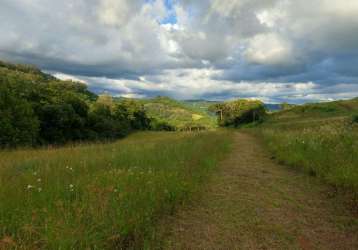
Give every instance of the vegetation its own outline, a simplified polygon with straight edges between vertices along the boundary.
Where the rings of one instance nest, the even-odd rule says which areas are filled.
[[[286,103],[288,102],[283,102],[285,103],[280,104],[280,109],[283,110],[288,110],[296,106],[297,105]]]
[[[354,123],[358,123],[358,114],[356,114],[352,116],[352,122]]]
[[[186,101],[182,101],[183,105],[184,105],[192,110],[193,110],[199,113],[204,113],[210,116],[215,116],[215,113],[211,112],[209,109],[210,106],[220,103],[221,102],[216,101],[198,100],[184,100]]]
[[[260,101],[240,99],[232,102],[178,101],[165,97],[143,100],[119,98],[91,93],[84,84],[71,81],[61,81],[31,66],[8,64],[0,61],[0,148],[23,147],[16,151],[0,150],[0,248],[29,249],[144,249],[156,246],[158,221],[165,215],[173,213],[178,205],[186,201],[207,178],[210,171],[227,152],[233,139],[233,133],[220,130],[210,130],[216,127],[215,114],[219,126],[238,127],[249,124],[257,125],[254,130],[262,137],[277,160],[286,164],[304,169],[307,173],[319,177],[347,194],[354,208],[358,208],[358,99],[325,103],[316,103],[297,106],[285,103],[281,105],[265,105]],[[266,158],[254,141],[247,135],[235,135],[235,145],[244,155],[233,154],[227,162],[227,179],[220,177],[219,185],[233,180],[232,185],[247,185],[232,178],[234,163],[238,161],[256,161],[256,172],[250,172],[254,185],[263,176],[271,172],[261,169]],[[186,133],[142,132],[133,134],[127,138],[113,143],[72,145],[69,143],[99,140],[112,141],[139,130],[191,131],[211,129],[203,133]],[[270,194],[272,179],[265,188],[270,189],[269,195],[262,195],[257,202],[267,198],[268,204],[272,202]],[[26,149],[26,146],[49,146],[41,149]],[[281,112],[266,113],[267,107]],[[56,148],[51,145],[64,144],[68,147]],[[258,214],[254,206],[248,210]],[[232,197],[238,197],[235,190]],[[247,180],[249,175],[242,175]],[[295,183],[296,179],[287,183]],[[258,198],[256,191],[253,196]]]
[[[176,206],[186,200],[198,188],[198,184],[205,180],[209,172],[228,150],[231,140],[228,132],[216,131],[218,132],[185,133],[144,132],[134,134],[125,139],[112,144],[93,144],[55,149],[6,151],[0,152],[0,245],[5,242],[11,247],[18,249],[100,249],[145,248],[146,244],[151,244],[156,223],[162,215],[173,212]]]
[[[98,96],[88,91],[86,85],[77,82],[67,81],[61,81],[31,66],[9,64],[0,62],[0,147],[31,146],[45,144],[60,144],[72,141],[111,139],[123,137],[133,130],[150,129],[150,121],[145,112],[143,106],[133,102],[126,101],[118,103],[114,103],[110,96]]]
[[[310,104],[291,108],[291,109],[273,114],[267,120],[259,129],[269,148],[278,160],[290,165],[302,168],[312,175],[316,175],[329,183],[342,190],[353,195],[353,203],[356,207],[358,202],[358,127],[356,123],[352,122],[352,115],[358,111],[358,100],[350,100],[316,104]]]
[[[265,106],[261,101],[255,100],[249,100],[239,99],[239,100],[228,102],[223,103],[219,103],[209,107],[209,110],[216,113],[218,117],[218,122],[220,126],[233,126],[237,127],[243,124],[262,121],[266,114]]]
[[[167,97],[158,97],[153,99],[139,100],[144,106],[144,108],[148,115],[153,121],[153,129],[162,130],[176,130],[180,131],[193,130],[203,130],[210,129],[216,127],[215,117],[209,115],[206,110],[196,107],[187,104],[187,102],[182,102],[171,99]]]
[[[313,120],[321,119],[330,118],[344,117],[351,116],[357,113],[358,105],[358,99],[353,99],[351,100],[337,101],[321,103],[314,103],[294,106],[290,108],[273,115],[271,120],[277,122],[300,122],[304,121],[309,122]]]

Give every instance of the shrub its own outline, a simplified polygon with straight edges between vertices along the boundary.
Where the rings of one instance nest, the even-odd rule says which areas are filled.
[[[358,123],[358,114],[356,114],[352,116],[352,122],[354,123]]]

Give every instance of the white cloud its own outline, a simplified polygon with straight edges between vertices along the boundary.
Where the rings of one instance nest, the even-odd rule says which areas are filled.
[[[137,80],[114,79],[93,77],[72,76],[71,79],[79,79],[86,82],[91,87],[95,87],[112,93],[117,96],[142,98],[147,97],[151,97],[159,95],[168,95],[175,98],[184,99],[199,99],[209,96],[213,99],[218,100],[223,100],[227,98],[239,98],[241,97],[255,99],[261,99],[270,102],[277,102],[276,97],[283,95],[293,100],[298,96],[303,96],[315,93],[318,85],[312,82],[287,84],[288,83],[256,82],[235,82],[219,80],[212,79],[222,74],[222,70],[206,69],[182,69],[180,70],[165,70],[162,74],[154,76],[142,76]],[[172,84],[167,84],[169,82]]]
[[[47,72],[51,74],[58,79],[63,80],[68,80],[84,83],[86,83],[86,81],[82,79],[81,79],[78,77],[71,75],[58,72],[51,73],[53,72]]]
[[[294,62],[293,58],[291,45],[281,37],[274,33],[268,33],[266,34],[260,34],[256,36],[249,40],[248,46],[246,50],[246,56],[247,60],[254,63],[263,64],[277,64],[290,63]]]
[[[268,101],[280,98],[332,98],[349,96],[349,87],[353,94],[357,92],[355,87],[358,82],[358,71],[355,66],[358,62],[358,33],[353,31],[358,30],[358,2],[354,0],[264,0],[175,0],[173,8],[167,9],[163,0],[146,1],[142,0],[90,0],[66,1],[42,0],[2,0],[0,11],[0,32],[4,35],[0,37],[0,59],[36,64],[44,69],[60,73],[56,75],[63,78],[74,75],[87,82],[94,89],[113,89],[128,96],[133,95],[143,96],[158,93],[168,94],[181,98],[221,98],[239,96],[263,98]],[[177,22],[163,23],[166,18],[174,14]]]

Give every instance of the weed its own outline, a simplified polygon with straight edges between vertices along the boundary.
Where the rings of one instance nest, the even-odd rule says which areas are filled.
[[[135,134],[126,139],[110,144],[99,144],[53,149],[6,151],[0,152],[0,239],[10,239],[17,249],[85,249],[142,248],[144,242],[150,241],[155,229],[156,221],[164,214],[172,212],[178,204],[185,201],[197,188],[217,162],[227,152],[231,139],[227,132],[180,133],[148,133]]]

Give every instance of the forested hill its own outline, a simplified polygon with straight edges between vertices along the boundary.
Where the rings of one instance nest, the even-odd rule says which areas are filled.
[[[48,74],[43,73],[40,69],[37,68],[32,65],[20,64],[13,64],[1,61],[0,62],[0,67],[3,69],[1,70],[6,69],[10,71],[8,73],[12,71],[12,73],[16,72],[18,73],[22,73],[32,75],[32,77],[39,77],[43,80],[55,80],[56,78]]]
[[[66,142],[111,139],[120,138],[135,130],[196,130],[209,129],[216,126],[216,118],[207,111],[208,102],[195,102],[177,101],[164,96],[151,99],[136,99],[116,98],[106,95],[97,95],[89,91],[86,84],[72,81],[63,81],[43,72],[32,65],[13,64],[0,61],[0,147],[28,146],[52,144],[62,144]]]
[[[114,102],[110,96],[98,96],[88,90],[85,84],[77,82],[59,80],[50,75],[44,73],[32,66],[11,64],[0,62],[0,147],[27,146],[64,143],[70,141],[87,140],[110,139],[121,137],[133,130],[150,129],[150,121],[141,105],[135,102]]]

